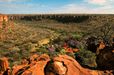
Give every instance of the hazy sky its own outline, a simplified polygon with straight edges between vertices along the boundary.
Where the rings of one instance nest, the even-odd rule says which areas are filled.
[[[74,13],[78,14],[76,13],[80,13],[84,14],[82,13],[97,14],[114,14],[114,0],[0,0],[0,13],[11,14],[38,14],[53,13]]]

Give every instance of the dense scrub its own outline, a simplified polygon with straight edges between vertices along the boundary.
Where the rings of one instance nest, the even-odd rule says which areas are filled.
[[[45,53],[49,55],[52,57],[59,55],[57,54],[62,54],[62,55],[66,54],[76,59],[82,66],[87,67],[94,69],[96,69],[97,66],[96,61],[96,48],[94,52],[93,52],[87,48],[87,44],[86,42],[89,37],[93,36],[97,38],[98,39],[94,41],[98,43],[96,44],[99,44],[99,40],[104,40],[106,44],[108,39],[108,43],[110,42],[109,40],[111,36],[112,36],[114,31],[113,28],[113,20],[104,22],[104,18],[100,19],[95,18],[92,20],[88,20],[78,23],[59,23],[58,21],[46,19],[38,21],[32,21],[18,20],[14,21],[14,25],[13,29],[9,32],[9,30],[6,35],[7,35],[6,38],[2,39],[2,41],[0,41],[0,57],[4,57],[2,56],[8,57],[11,64],[11,66],[15,64],[20,64],[22,59],[26,59],[30,56],[35,53],[40,55]]]
[[[58,34],[53,31],[48,29],[44,29],[40,28],[30,27],[24,24],[18,24],[13,22],[13,28],[10,29],[12,30],[8,29],[7,30],[6,32],[5,29],[1,29],[1,33],[0,34],[1,34],[0,49],[0,57],[8,57],[10,62],[14,62],[10,65],[15,64],[19,64],[21,59],[24,58],[25,58],[29,57],[31,53],[36,51],[38,49],[39,45],[39,41],[46,38],[48,39],[52,39],[58,36]],[[4,23],[2,24],[7,26],[5,28],[11,25],[8,24],[10,23]]]

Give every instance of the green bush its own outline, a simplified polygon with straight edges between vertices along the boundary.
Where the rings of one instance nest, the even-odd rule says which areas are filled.
[[[78,54],[82,59],[81,65],[82,63],[82,65],[86,65],[90,67],[97,67],[96,62],[96,54],[90,51],[85,49],[83,45],[80,45],[82,46],[78,49],[81,50],[75,54]]]

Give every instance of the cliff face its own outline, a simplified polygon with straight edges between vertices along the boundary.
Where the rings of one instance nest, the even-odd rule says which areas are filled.
[[[17,65],[13,66],[12,72],[11,70],[8,70],[8,62],[5,61],[7,60],[2,60],[1,58],[1,62],[5,62],[4,63],[0,63],[0,65],[4,65],[4,66],[0,68],[4,68],[4,70],[1,70],[1,74],[0,75],[113,75],[113,71],[104,71],[92,70],[85,68],[84,68],[74,59],[73,58],[66,55],[61,55],[54,57],[53,56],[53,60],[52,58],[51,60],[49,56],[45,54],[41,55],[36,55],[36,54],[30,57],[28,62],[23,60],[21,65]]]

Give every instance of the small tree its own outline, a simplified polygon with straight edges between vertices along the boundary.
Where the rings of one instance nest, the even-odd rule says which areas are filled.
[[[106,45],[110,45],[110,39],[112,35],[113,31],[112,33],[112,28],[111,24],[107,23],[105,23],[102,27],[101,25],[100,31],[100,35],[97,37],[103,40]]]

